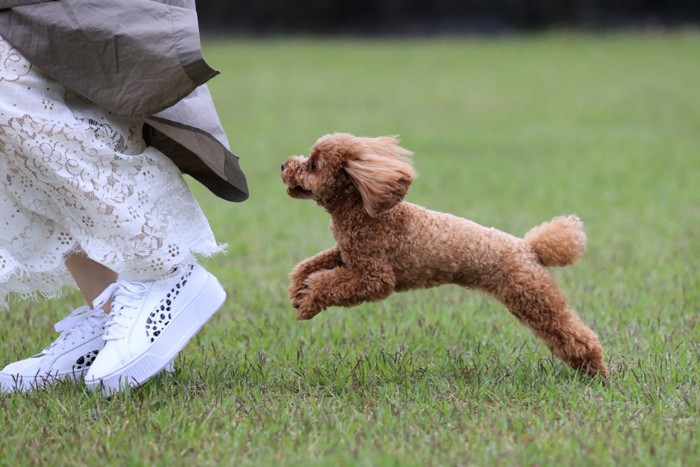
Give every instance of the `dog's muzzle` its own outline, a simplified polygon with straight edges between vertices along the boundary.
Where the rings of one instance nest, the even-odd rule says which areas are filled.
[[[291,156],[286,161],[281,164],[281,176],[282,180],[288,187],[287,191],[290,197],[304,199],[313,198],[313,193],[303,187],[298,178],[299,173],[303,166],[305,158],[301,156]]]

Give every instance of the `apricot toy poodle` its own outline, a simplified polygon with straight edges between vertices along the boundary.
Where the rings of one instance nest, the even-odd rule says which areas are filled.
[[[520,322],[531,329],[556,356],[574,368],[590,375],[609,376],[599,339],[567,305],[566,298],[546,267],[571,265],[581,257],[586,245],[582,222],[575,216],[557,217],[529,231],[522,239],[450,214],[437,212],[403,201],[415,174],[410,159],[413,153],[399,146],[396,137],[357,137],[350,134],[336,133],[323,136],[313,146],[308,157],[291,156],[282,165],[282,179],[291,198],[314,200],[331,215],[331,232],[337,242],[335,246],[297,264],[291,272],[289,294],[298,319],[309,319],[330,306],[352,306],[365,302],[382,300],[393,292],[450,284],[479,289],[501,301]]]

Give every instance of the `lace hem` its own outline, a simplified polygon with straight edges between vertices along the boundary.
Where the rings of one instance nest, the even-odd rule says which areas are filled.
[[[53,269],[45,271],[31,271],[19,265],[0,276],[0,312],[8,310],[12,305],[21,301],[32,300],[55,299],[63,297],[68,293],[78,288],[66,266],[62,264]],[[177,262],[174,267],[184,267],[198,259],[211,257],[220,254],[226,254],[227,244],[218,244],[213,248],[199,249],[191,249],[184,256],[181,261]],[[120,277],[127,280],[134,280],[144,281],[157,280],[168,275],[169,271],[160,276],[146,278],[138,276],[125,275]],[[75,247],[66,256],[81,250]]]
[[[43,74],[0,37],[0,207],[0,308],[7,308],[9,293],[25,298],[56,297],[67,287],[76,287],[64,264],[65,255],[78,250],[129,280],[149,281],[162,276],[190,255],[209,256],[222,251],[224,246],[218,244],[201,209],[174,163],[165,154],[146,144],[142,135],[143,119],[115,116],[87,101]]]

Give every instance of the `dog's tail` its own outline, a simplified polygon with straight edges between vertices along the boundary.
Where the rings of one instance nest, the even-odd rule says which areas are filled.
[[[574,215],[557,217],[530,230],[524,237],[538,257],[541,264],[545,266],[566,266],[574,264],[582,255],[586,245],[586,237],[581,219]]]

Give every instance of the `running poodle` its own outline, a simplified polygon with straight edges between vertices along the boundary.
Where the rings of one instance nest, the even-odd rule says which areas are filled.
[[[558,217],[531,230],[522,239],[449,214],[431,211],[403,200],[415,175],[410,159],[412,153],[399,146],[395,137],[368,138],[336,133],[321,137],[312,148],[309,157],[291,156],[282,165],[282,178],[292,198],[314,200],[332,215],[331,229],[337,245],[299,263],[291,272],[289,294],[298,319],[309,319],[330,306],[353,306],[363,302],[383,300],[393,292],[451,283],[479,289],[499,299],[521,323],[530,328],[556,356],[574,368],[590,375],[609,376],[599,339],[567,306],[566,298],[545,267],[571,265],[582,256],[586,243],[582,222],[575,216]]]

